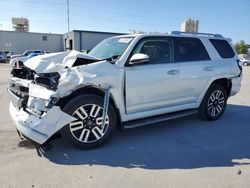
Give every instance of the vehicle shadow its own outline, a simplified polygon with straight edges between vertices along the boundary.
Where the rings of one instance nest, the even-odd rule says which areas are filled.
[[[153,169],[188,169],[206,167],[223,167],[244,164],[250,164],[250,112],[250,107],[235,105],[228,105],[225,113],[221,119],[211,122],[207,122],[202,120],[196,116],[187,117],[149,126],[116,132],[112,139],[102,147],[92,150],[81,150],[65,144],[62,138],[52,141],[53,148],[44,152],[44,157],[57,164],[66,165],[98,165],[115,167]]]

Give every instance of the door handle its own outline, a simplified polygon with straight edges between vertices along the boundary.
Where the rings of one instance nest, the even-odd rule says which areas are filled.
[[[171,70],[166,73],[170,75],[175,75],[180,73],[180,71],[178,70]]]
[[[207,66],[209,67],[205,67],[204,70],[207,71],[213,71],[214,69],[214,67],[212,66]]]

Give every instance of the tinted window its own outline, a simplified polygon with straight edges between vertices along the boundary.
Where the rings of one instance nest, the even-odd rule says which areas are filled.
[[[175,61],[178,62],[199,61],[206,60],[210,60],[210,58],[204,46],[200,40],[196,38],[175,38]]]
[[[149,64],[159,64],[172,62],[172,40],[170,39],[144,39],[138,43],[134,51],[133,50],[133,54],[140,53],[141,53],[145,54],[149,56]]]
[[[217,51],[222,58],[232,58],[236,55],[235,54],[231,46],[228,42],[224,40],[210,39],[210,41]]]

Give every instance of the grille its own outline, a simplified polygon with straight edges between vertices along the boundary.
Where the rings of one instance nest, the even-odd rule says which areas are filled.
[[[22,107],[25,108],[26,108],[28,100],[28,96],[29,88],[22,86],[16,84],[12,82],[10,82],[9,87],[9,88],[13,94],[20,98],[22,102]]]

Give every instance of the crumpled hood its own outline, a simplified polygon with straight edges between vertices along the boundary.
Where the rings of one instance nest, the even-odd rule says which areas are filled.
[[[55,53],[51,53],[37,56],[29,59],[24,63],[25,66],[33,70],[37,73],[44,73],[57,72],[67,67],[69,67],[69,68],[73,66],[77,59],[77,58],[89,60],[98,61],[100,60],[92,56],[74,50],[72,51],[68,51]]]

